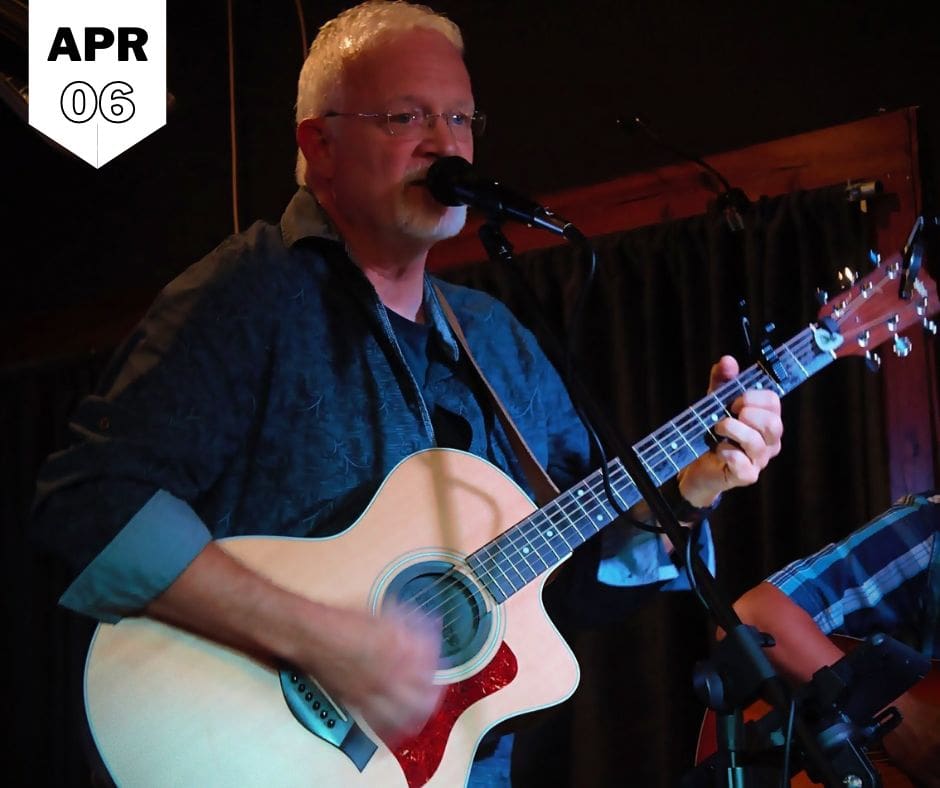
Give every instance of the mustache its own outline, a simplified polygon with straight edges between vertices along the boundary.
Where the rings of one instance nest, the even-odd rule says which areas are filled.
[[[428,165],[406,173],[403,180],[405,185],[426,185],[427,175],[430,165]]]
[[[426,186],[427,180],[427,175],[434,161],[419,165],[404,174],[402,181],[403,185],[417,185]]]

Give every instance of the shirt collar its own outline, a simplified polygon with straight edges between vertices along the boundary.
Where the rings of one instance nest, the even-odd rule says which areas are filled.
[[[324,210],[311,192],[306,187],[300,187],[287,206],[280,220],[280,225],[283,241],[289,249],[300,241],[309,238],[322,238],[336,242],[344,247],[343,241]],[[436,294],[433,289],[431,277],[426,274],[424,288],[425,315],[435,337],[450,360],[456,362],[459,357],[459,346],[443,312]],[[363,276],[364,281],[369,281]]]
[[[342,239],[332,224],[329,218],[312,193],[302,186],[295,194],[286,208],[280,220],[280,225],[283,241],[288,248],[307,237],[323,238],[342,243]]]

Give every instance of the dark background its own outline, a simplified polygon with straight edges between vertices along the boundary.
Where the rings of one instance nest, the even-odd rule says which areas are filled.
[[[705,156],[914,105],[921,106],[921,154],[928,186],[937,180],[934,151],[940,146],[940,35],[914,3],[854,2],[539,2],[454,1],[433,3],[463,27],[478,106],[489,114],[489,131],[476,150],[479,167],[524,192],[546,194],[672,163],[676,158],[641,136],[624,137],[614,120],[639,111],[674,145]],[[79,349],[101,352],[91,363],[77,352],[71,335],[87,333],[89,319],[107,324],[111,305],[152,293],[233,231],[226,4],[169,1],[167,87],[176,99],[165,126],[99,170],[61,151],[25,125],[10,107],[0,102],[3,285],[0,289],[0,324],[7,328],[2,350],[3,420],[2,507],[9,620],[17,643],[15,662],[26,669],[10,671],[11,720],[31,743],[15,753],[27,769],[40,761],[54,784],[71,784],[80,771],[73,748],[62,762],[63,718],[79,718],[72,685],[48,707],[37,701],[67,686],[84,653],[74,647],[81,638],[54,610],[55,575],[23,559],[25,520],[39,447],[60,445],[73,392],[86,391],[118,336],[107,336]],[[666,685],[650,676],[662,667],[661,654],[686,651],[685,629],[704,635],[707,623],[692,598],[667,602],[613,630],[582,635],[575,649],[588,666],[577,701],[580,729],[632,716],[613,731],[631,741],[623,766],[624,783],[631,786],[632,758],[686,763],[694,723],[670,728],[670,707],[689,703],[687,664]],[[234,2],[236,151],[240,227],[260,218],[276,220],[295,188],[293,126],[296,78],[303,56],[301,21],[294,1]],[[723,576],[727,593],[739,593],[785,551],[788,558],[817,546],[814,533],[778,532],[774,549],[746,527],[721,531],[719,550],[751,568]],[[757,487],[799,507],[811,497],[786,473],[814,444],[796,439],[812,421],[810,405],[796,397],[785,409],[789,457]],[[568,739],[558,747],[560,785],[590,771],[596,751],[588,746],[569,751]],[[301,1],[303,24],[309,42],[320,24],[349,3]],[[0,70],[26,82],[26,52],[8,38],[0,38]],[[631,695],[611,696],[605,677],[622,671],[632,677]],[[752,490],[739,493],[740,510],[771,519]],[[871,478],[867,515],[885,503],[883,479]],[[876,453],[878,448],[847,437],[846,454]],[[608,732],[603,774],[619,774]],[[19,422],[20,413],[43,416],[42,428]],[[865,421],[866,407],[858,406],[847,427]],[[857,524],[859,503],[840,525]],[[24,689],[36,680],[49,682],[41,691]],[[732,520],[736,504],[728,502],[722,514]]]
[[[530,0],[451,0],[434,4],[463,27],[478,105],[489,114],[489,128],[476,153],[479,167],[523,191],[539,194],[602,181],[676,160],[642,136],[626,137],[615,123],[617,116],[640,113],[676,146],[704,155],[828,126],[909,105],[922,106],[924,156],[940,137],[936,103],[940,84],[940,36],[917,3],[834,0],[811,2],[709,2],[581,0],[549,3]],[[226,4],[169,1],[167,87],[176,99],[165,126],[99,170],[52,147],[1,103],[0,118],[5,154],[0,160],[5,207],[2,221],[4,281],[2,307],[8,315],[42,315],[128,289],[155,289],[209,250],[233,229],[232,213]],[[285,0],[257,3],[235,1],[234,52],[239,211],[242,228],[257,218],[276,219],[293,191],[293,105],[302,52],[301,24],[295,3]],[[348,3],[301,1],[306,37]],[[0,70],[26,80],[26,53],[7,39],[0,40]]]

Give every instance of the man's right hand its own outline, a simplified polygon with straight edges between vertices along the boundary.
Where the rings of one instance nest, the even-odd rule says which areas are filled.
[[[235,559],[216,543],[209,543],[179,577],[143,611],[149,615],[275,664],[286,663],[317,680],[337,702],[356,710],[389,746],[420,731],[440,700],[442,688],[433,682],[440,646],[439,622],[402,609],[393,609],[378,618],[364,611],[331,607],[284,589]]]
[[[325,608],[321,617],[329,634],[297,667],[315,677],[320,684],[346,706],[353,707],[388,745],[419,732],[439,703],[443,687],[432,683],[441,646],[437,623],[422,617],[420,613],[399,608],[377,617],[359,611]]]

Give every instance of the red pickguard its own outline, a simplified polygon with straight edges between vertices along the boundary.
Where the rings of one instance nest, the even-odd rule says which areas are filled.
[[[517,675],[518,667],[516,657],[504,641],[492,661],[481,671],[470,678],[447,686],[440,706],[419,734],[393,749],[394,754],[403,769],[410,788],[417,788],[426,784],[431,778],[439,766],[452,729],[460,715],[476,701],[508,685]]]

